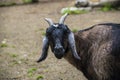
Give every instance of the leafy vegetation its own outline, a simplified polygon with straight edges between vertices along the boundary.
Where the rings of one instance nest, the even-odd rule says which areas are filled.
[[[107,11],[115,10],[116,8],[110,4],[108,3],[106,3],[101,9],[101,10],[106,12]]]

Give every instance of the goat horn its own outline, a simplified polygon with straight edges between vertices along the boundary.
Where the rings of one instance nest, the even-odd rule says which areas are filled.
[[[53,21],[49,18],[45,18],[46,21],[48,22],[49,26],[53,25]]]
[[[64,22],[66,18],[68,15],[68,13],[64,14],[60,19],[59,24],[64,24]]]
[[[42,54],[38,61],[36,62],[40,62],[46,59],[48,53],[49,43],[48,38],[45,36],[43,40],[43,41]]]

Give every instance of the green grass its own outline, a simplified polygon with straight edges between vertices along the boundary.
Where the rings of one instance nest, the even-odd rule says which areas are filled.
[[[13,53],[12,55],[11,53],[11,57],[15,58],[19,56],[18,55]]]
[[[32,68],[28,69],[28,73],[27,71],[29,77],[32,77],[34,72],[37,71],[37,68]]]
[[[21,61],[19,60],[13,60],[12,63],[12,65],[16,65],[21,64]]]
[[[9,3],[5,2],[7,3],[0,3],[0,7],[7,6],[12,6],[17,4],[14,2],[7,2]]]
[[[73,34],[74,33],[78,31],[77,29],[72,29]]]
[[[90,11],[84,10],[80,10],[76,8],[72,7],[74,8],[69,7],[71,8],[63,8],[61,11],[62,14],[67,14],[65,13],[72,14],[83,14],[88,12]]]
[[[32,3],[32,0],[22,0],[24,4],[25,3]]]
[[[2,48],[7,47],[9,46],[5,43],[2,43],[0,46]]]
[[[44,32],[40,33],[44,36],[47,34]]]
[[[111,5],[112,4],[107,3],[105,4],[104,5],[101,9],[101,11],[107,12],[106,11],[116,10],[116,8]]]
[[[41,75],[37,76],[36,80],[43,80],[45,78]]]

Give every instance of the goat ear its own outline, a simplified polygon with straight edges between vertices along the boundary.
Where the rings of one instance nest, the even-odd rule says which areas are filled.
[[[68,36],[68,42],[70,46],[70,49],[72,53],[75,58],[80,60],[80,58],[77,53],[76,48],[75,42],[74,35],[71,31]]]
[[[59,24],[64,24],[64,22],[66,18],[68,15],[68,13],[64,14],[61,18],[60,17]]]
[[[49,41],[47,37],[45,36],[43,40],[43,41],[42,54],[38,61],[36,62],[40,62],[46,59],[48,52],[49,45]]]
[[[53,25],[53,21],[49,18],[45,18],[45,21],[47,21],[49,25],[49,26]]]

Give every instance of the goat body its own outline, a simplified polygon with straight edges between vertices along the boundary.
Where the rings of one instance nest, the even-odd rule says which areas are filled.
[[[70,51],[66,54],[64,58],[78,69],[81,70],[88,79],[89,80],[120,80],[120,24],[116,24],[108,23],[106,24],[102,24],[96,25],[87,29],[78,31],[79,32],[74,33],[76,45],[78,55],[81,57],[81,60],[78,60],[74,58]]]
[[[60,59],[64,57],[69,62],[79,70],[82,71],[88,80],[120,80],[120,24],[111,23],[99,24],[83,30],[81,30],[73,34],[69,28],[64,23],[65,17],[66,19],[67,14],[66,14],[62,16],[59,22],[60,23],[53,23],[51,19],[47,18],[46,19],[46,20],[49,24],[50,27],[46,29],[46,34],[43,41],[42,55],[41,56],[37,62],[40,62],[46,59],[48,53],[48,49],[50,45],[52,51],[57,59]]]

